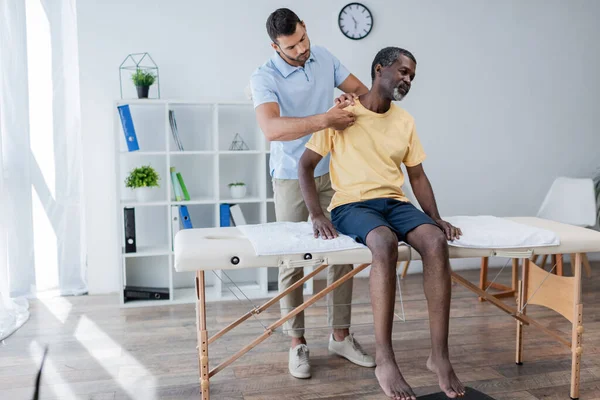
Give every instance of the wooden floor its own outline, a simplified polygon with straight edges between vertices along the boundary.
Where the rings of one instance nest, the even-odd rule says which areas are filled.
[[[41,391],[41,399],[199,399],[199,391],[196,349],[195,311],[193,305],[124,309],[119,308],[117,296],[84,296],[31,301],[31,319],[20,330],[0,344],[0,400],[31,399],[35,376],[43,346],[49,345],[49,356],[45,365]],[[450,340],[451,357],[458,375],[466,384],[499,399],[568,399],[571,363],[569,351],[531,326],[525,329],[525,365],[515,366],[515,321],[488,303],[478,303],[475,296],[461,287],[454,285],[451,315]],[[313,368],[312,380],[297,380],[287,373],[288,339],[278,332],[211,380],[212,399],[303,399],[385,399],[374,376],[374,370],[360,367],[327,353],[327,328],[307,330]],[[395,324],[393,338],[398,362],[407,380],[419,395],[438,391],[436,378],[424,366],[430,347],[426,305],[422,289],[422,275],[410,275],[401,283],[406,321]],[[592,279],[584,279],[584,350],[581,374],[581,399],[600,399],[600,269],[594,268],[595,274]],[[238,350],[261,332],[263,326],[279,317],[277,308],[227,335],[210,348],[211,365]],[[353,318],[355,335],[369,352],[374,352],[367,279],[356,279],[355,284]],[[213,331],[224,326],[249,309],[248,304],[229,302],[208,305],[208,327]],[[530,307],[528,313],[541,318],[546,325],[570,338],[570,324],[550,310]],[[307,312],[307,326],[324,326],[326,321],[323,302]],[[475,283],[478,278],[477,271],[469,271],[465,276]],[[499,280],[507,283],[511,270],[506,269]]]

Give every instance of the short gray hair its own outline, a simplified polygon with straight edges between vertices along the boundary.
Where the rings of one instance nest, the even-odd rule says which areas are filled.
[[[403,55],[413,60],[416,65],[416,60],[412,53],[407,50],[401,48],[395,47],[386,47],[379,51],[376,55],[373,61],[371,69],[371,77],[373,82],[375,78],[375,67],[379,64],[383,67],[387,67],[391,65],[402,55]]]

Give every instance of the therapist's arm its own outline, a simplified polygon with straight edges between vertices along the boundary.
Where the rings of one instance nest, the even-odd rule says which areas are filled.
[[[410,183],[416,198],[425,213],[433,219],[443,230],[448,240],[453,240],[459,238],[462,233],[460,229],[455,227],[449,223],[442,220],[439,214],[432,187],[429,180],[424,171],[422,164],[411,167],[407,167],[407,172],[409,177]]]
[[[352,95],[361,96],[359,95],[365,94],[369,91],[367,87],[355,76],[351,74],[337,87],[345,93],[339,97],[335,99],[336,104],[340,101],[348,100],[352,99]],[[352,100],[352,104],[354,103]]]
[[[301,157],[299,163],[299,181],[302,195],[309,212],[313,226],[314,237],[320,236],[324,239],[331,239],[337,237],[337,233],[330,220],[325,216],[321,207],[314,177],[314,171],[317,165],[322,158],[321,155],[307,148]]]
[[[354,122],[355,118],[354,114],[343,109],[350,103],[339,103],[325,113],[304,117],[281,117],[278,103],[274,102],[270,102],[262,104],[256,108],[257,121],[262,131],[269,141],[291,141],[331,127],[341,131]]]

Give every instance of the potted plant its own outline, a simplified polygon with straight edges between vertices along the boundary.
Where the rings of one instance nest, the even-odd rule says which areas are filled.
[[[155,188],[159,187],[158,182],[160,178],[157,172],[149,165],[144,165],[146,166],[136,167],[131,171],[125,181],[126,187],[133,189],[138,202],[142,202],[149,201],[152,197]]]
[[[228,185],[230,190],[231,197],[234,198],[243,198],[246,194],[246,187],[245,183],[241,182],[233,182]]]
[[[137,90],[138,98],[148,98],[148,95],[150,86],[154,84],[156,77],[151,72],[147,72],[143,70],[138,68],[132,76],[132,80]]]

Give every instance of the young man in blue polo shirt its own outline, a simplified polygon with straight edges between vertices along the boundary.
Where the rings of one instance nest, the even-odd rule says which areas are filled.
[[[267,139],[271,142],[270,171],[272,176],[276,217],[277,221],[303,222],[308,220],[309,214],[302,197],[298,176],[298,164],[311,134],[330,127],[340,131],[354,123],[354,115],[342,109],[353,102],[353,96],[368,92],[368,88],[346,69],[327,49],[317,46],[311,47],[304,22],[291,10],[283,8],[272,13],[267,20],[266,27],[275,52],[271,58],[254,72],[251,79],[251,89],[258,122]],[[366,353],[349,332],[352,296],[352,279],[333,291],[328,297],[328,323],[334,329],[329,339],[329,350],[361,366],[375,367],[374,358]],[[292,338],[289,354],[289,370],[292,376],[299,378],[310,378],[309,352],[304,335],[304,314],[300,313],[284,324],[284,329]],[[329,158],[324,158],[315,169],[314,176],[321,204],[326,206],[334,195],[329,176]],[[279,291],[285,290],[303,277],[303,268],[281,268],[279,274]],[[280,305],[283,316],[303,302],[302,286],[281,299]],[[353,265],[336,265],[328,268],[328,282],[331,283],[351,270]],[[336,87],[346,93],[337,99],[334,108],[334,91]]]

